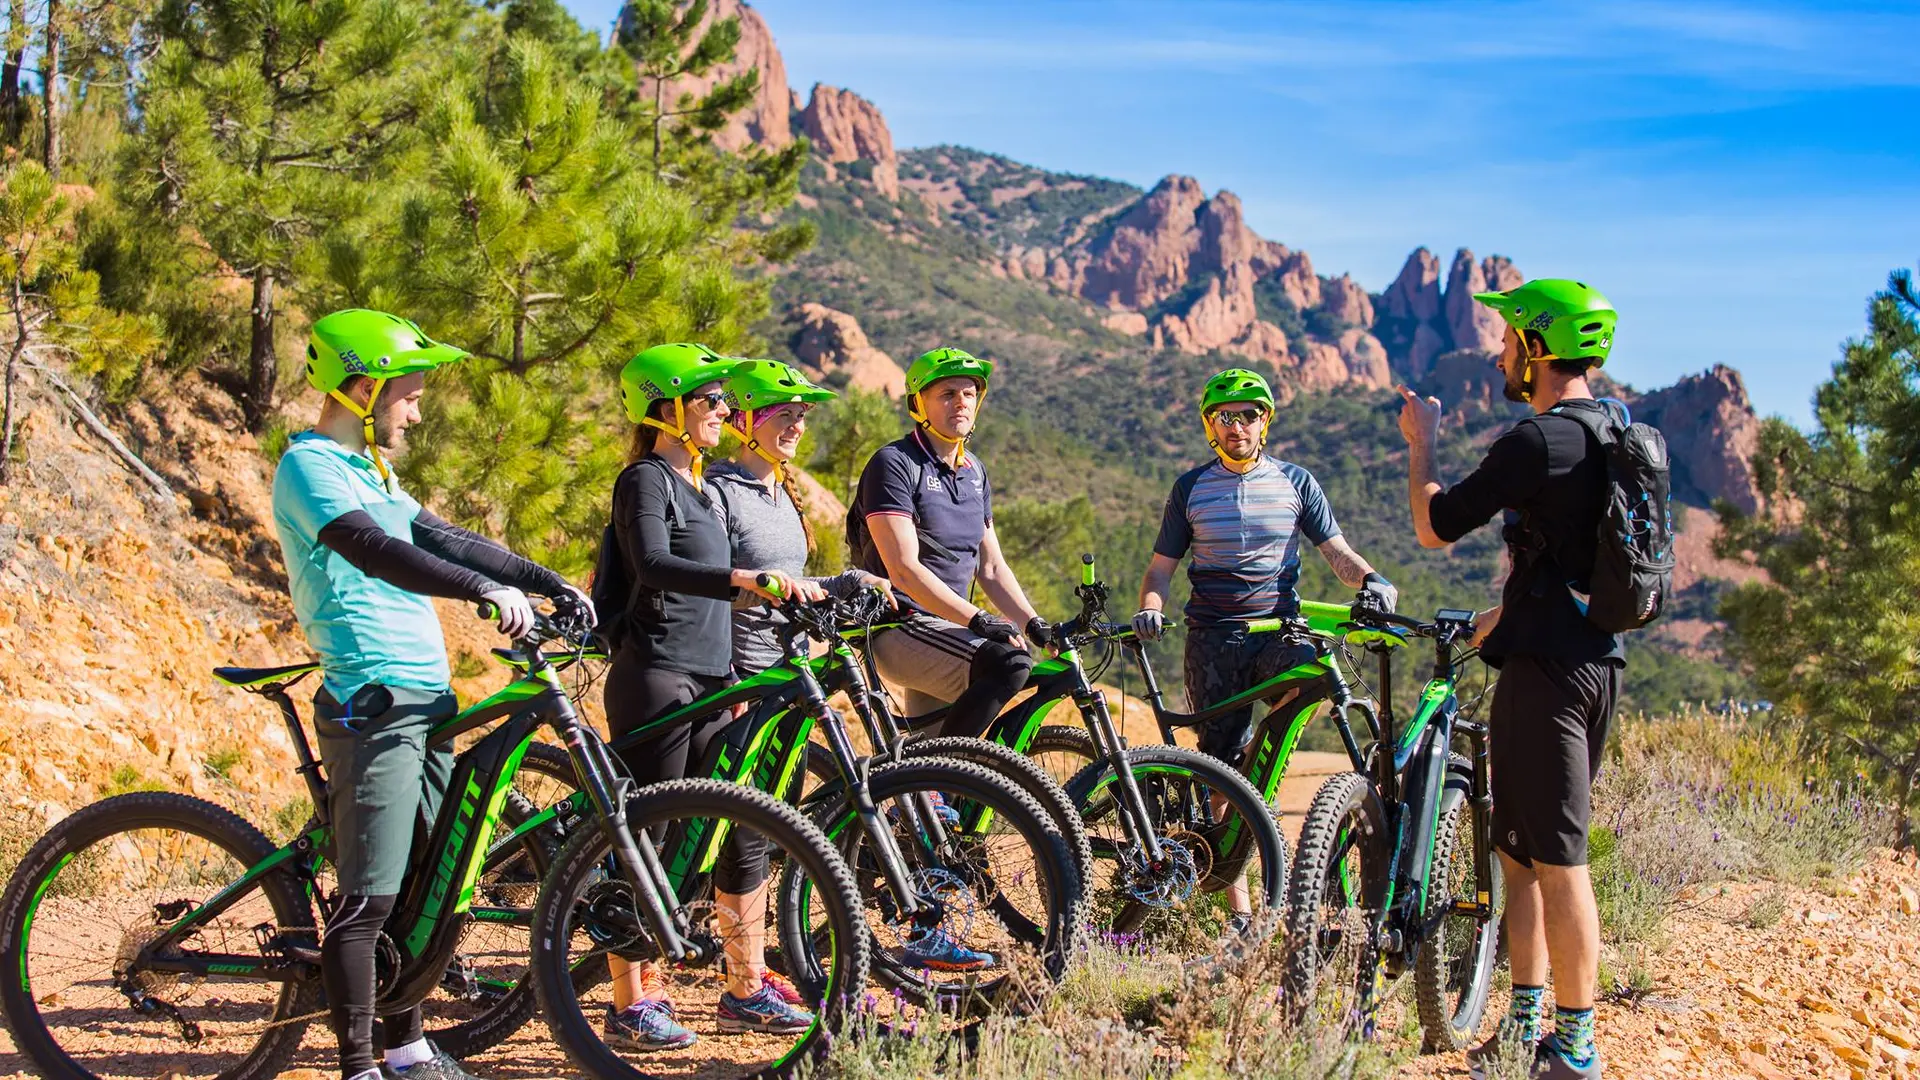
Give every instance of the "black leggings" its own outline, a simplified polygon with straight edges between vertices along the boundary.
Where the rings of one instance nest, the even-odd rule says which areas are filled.
[[[642,664],[627,652],[620,653],[610,667],[605,686],[605,707],[615,742],[659,716],[722,689],[733,681],[729,676],[702,676]],[[640,785],[707,775],[720,741],[736,723],[730,712],[725,711],[660,728],[647,740],[622,750],[620,756],[630,776]],[[743,895],[767,880],[769,844],[763,836],[735,826],[714,869],[714,886],[721,892]]]
[[[1025,651],[1000,642],[987,641],[976,650],[970,662],[968,686],[952,704],[940,731],[941,736],[981,737],[1002,711],[1008,702],[1024,688],[1033,666],[1033,658]]]
[[[321,974],[337,1039],[343,1077],[350,1078],[377,1067],[372,1032],[376,1000],[375,953],[378,938],[398,898],[393,895],[369,896],[344,895],[326,929],[321,949]],[[423,1038],[421,1009],[417,1006],[403,1013],[382,1018],[386,1048],[403,1046]]]

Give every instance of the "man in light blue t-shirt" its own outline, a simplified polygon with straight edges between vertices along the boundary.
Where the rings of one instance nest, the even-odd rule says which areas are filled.
[[[382,453],[402,448],[406,429],[418,420],[426,372],[467,354],[431,340],[412,322],[379,312],[353,308],[316,321],[307,351],[308,382],[328,396],[312,429],[294,436],[275,473],[273,511],[297,619],[322,663],[323,683],[314,700],[314,721],[326,774],[340,896],[322,943],[322,975],[347,1080],[381,1080],[372,1039],[375,997],[374,950],[406,871],[416,820],[432,821],[451,773],[451,747],[426,748],[428,731],[456,713],[442,633],[430,596],[494,604],[502,633],[518,638],[534,625],[529,591],[592,614],[586,596],[556,574],[431,514],[401,489]],[[386,1068],[408,1080],[470,1080],[467,1073],[425,1039],[418,1008],[384,1019]]]

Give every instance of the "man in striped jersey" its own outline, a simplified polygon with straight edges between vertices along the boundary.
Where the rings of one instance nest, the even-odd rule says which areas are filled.
[[[1170,494],[1133,623],[1141,638],[1156,640],[1165,633],[1164,605],[1178,560],[1190,555],[1185,675],[1190,707],[1197,711],[1226,699],[1311,657],[1311,650],[1275,633],[1248,634],[1249,621],[1297,615],[1299,602],[1296,591],[1302,539],[1316,546],[1342,583],[1366,593],[1371,601],[1391,612],[1397,597],[1396,589],[1345,541],[1320,485],[1305,468],[1269,457],[1262,449],[1275,403],[1267,383],[1257,372],[1231,368],[1210,378],[1202,395],[1201,416],[1217,459],[1180,476]],[[1252,734],[1251,706],[1206,723],[1200,731],[1200,749],[1239,768]]]

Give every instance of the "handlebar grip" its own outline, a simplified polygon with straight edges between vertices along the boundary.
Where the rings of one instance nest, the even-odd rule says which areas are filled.
[[[1096,582],[1095,566],[1095,556],[1091,553],[1083,553],[1081,557],[1081,584],[1091,586]]]
[[[755,582],[760,588],[769,592],[774,596],[784,598],[785,592],[771,574],[761,571],[756,577]]]
[[[484,620],[498,620],[500,613],[498,607],[490,602],[483,601],[477,605],[476,616]]]

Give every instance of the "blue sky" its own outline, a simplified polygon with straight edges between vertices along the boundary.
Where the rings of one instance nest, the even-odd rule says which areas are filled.
[[[1507,255],[1529,276],[1577,276],[1605,290],[1623,314],[1610,372],[1645,388],[1722,361],[1742,369],[1759,409],[1806,422],[1810,390],[1828,371],[1842,339],[1862,331],[1865,301],[1891,270],[1920,258],[1920,9],[1816,5],[1253,2],[758,0],[799,93],[821,80],[860,92],[882,108],[898,147],[958,142],[1057,170],[1102,174],[1147,186],[1172,171],[1239,193],[1258,232],[1309,252],[1321,274],[1351,273],[1370,290],[1383,289],[1415,246],[1427,245],[1446,262],[1457,247]],[[570,0],[583,22],[608,26],[617,2]]]

